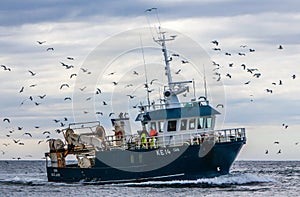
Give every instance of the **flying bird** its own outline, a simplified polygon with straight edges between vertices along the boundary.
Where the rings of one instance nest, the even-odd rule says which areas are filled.
[[[68,60],[74,60],[74,58],[72,57],[67,57]]]
[[[28,136],[32,137],[31,133],[26,132],[25,134],[24,132],[24,135],[28,135]]]
[[[277,153],[278,154],[280,154],[281,153],[281,149],[279,149]]]
[[[175,74],[179,74],[181,71],[181,69],[179,69],[179,70],[175,72]]]
[[[134,76],[135,75],[139,75],[140,74],[136,71],[133,71]]]
[[[50,132],[49,131],[45,131],[41,134],[45,135],[43,134],[49,134],[50,136]]]
[[[119,82],[111,82],[116,86],[118,83]]]
[[[37,74],[33,72],[34,71],[29,70],[27,71],[32,75],[30,76],[35,76]]]
[[[125,95],[127,96],[131,99],[135,98],[137,96],[131,95]]]
[[[86,88],[86,86],[83,87],[78,89],[80,89],[80,91],[84,91]]]
[[[4,118],[3,121],[3,122],[8,121],[6,122],[10,123],[10,120],[8,118]]]
[[[272,93],[274,92],[270,89],[265,89],[267,92]]]
[[[267,151],[266,149],[265,154],[268,154],[268,150]]]
[[[238,55],[243,56],[245,56],[245,53],[243,53],[239,52]]]
[[[255,49],[249,49],[249,52],[255,52]]]
[[[214,40],[212,41],[210,42],[214,44],[217,46],[219,45],[219,42],[216,40]]]
[[[42,95],[37,96],[41,99],[44,99],[46,96],[46,94]]]
[[[24,90],[24,86],[20,89],[19,93],[22,93]]]
[[[181,63],[184,64],[189,63],[189,61],[185,60],[181,60]]]
[[[61,90],[63,87],[68,87],[69,89],[69,85],[67,84],[62,84],[60,87]]]
[[[7,71],[11,71],[11,69],[4,65],[1,65],[1,68],[2,66],[4,70]]]
[[[52,47],[50,47],[45,50],[47,51],[54,51],[54,48]]]
[[[292,76],[292,79],[295,79],[296,77],[296,75],[294,73]]]
[[[101,89],[97,88],[96,94],[101,94],[102,93]]]
[[[278,48],[280,50],[284,49],[283,48],[282,45],[279,45]]]
[[[76,77],[78,75],[74,73],[70,75],[70,80],[72,77]]]
[[[224,108],[224,105],[222,104],[217,104],[216,108],[220,107],[223,108]]]
[[[65,97],[64,99],[65,101],[68,100],[72,100],[71,97]]]
[[[109,118],[110,117],[114,114],[116,114],[112,112],[109,114]]]
[[[41,45],[47,42],[45,41],[37,41],[37,43]]]

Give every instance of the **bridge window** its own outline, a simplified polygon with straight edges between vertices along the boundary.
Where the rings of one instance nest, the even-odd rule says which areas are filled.
[[[201,129],[204,128],[204,118],[198,118],[198,124],[197,129]]]
[[[195,119],[190,119],[189,122],[189,129],[195,129]]]
[[[163,121],[159,121],[158,124],[159,128],[159,132],[163,132],[164,130],[164,122]]]
[[[156,130],[156,122],[151,122],[150,125],[150,131],[151,129]]]
[[[187,119],[183,119],[182,118],[181,123],[180,129],[182,130],[186,130],[187,126]]]
[[[212,119],[213,118],[209,117],[207,118],[206,119],[206,128],[211,128],[212,126]]]
[[[172,131],[176,131],[176,127],[177,121],[175,120],[170,120],[172,121],[168,121],[168,126],[167,130],[168,132]]]

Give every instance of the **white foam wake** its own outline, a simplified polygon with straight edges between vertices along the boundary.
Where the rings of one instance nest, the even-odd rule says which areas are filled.
[[[269,177],[256,175],[255,174],[251,174],[245,173],[247,174],[233,174],[221,176],[213,178],[203,178],[195,180],[184,180],[164,181],[152,181],[137,183],[127,183],[123,185],[130,185],[132,186],[137,185],[135,186],[142,185],[147,186],[147,185],[151,186],[152,185],[171,185],[169,186],[176,185],[202,185],[204,184],[209,186],[209,185],[213,186],[224,185],[242,185],[247,184],[258,183],[275,182],[275,180]]]

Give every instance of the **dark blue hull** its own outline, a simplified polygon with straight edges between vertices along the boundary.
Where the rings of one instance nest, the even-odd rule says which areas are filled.
[[[134,160],[137,155],[141,155],[140,158],[147,153],[142,150],[133,152],[129,151],[119,150],[111,151],[101,151],[96,153],[96,158],[107,157],[105,156],[110,155],[111,161],[115,161],[114,168],[106,164],[110,162],[96,159],[95,164],[92,168],[80,168],[77,166],[70,165],[63,168],[47,167],[48,181],[60,182],[96,181],[98,183],[110,183],[133,182],[137,182],[155,180],[160,180],[164,181],[173,180],[194,180],[200,178],[208,178],[228,174],[231,166],[237,156],[245,141],[236,141],[232,142],[220,143],[215,144],[209,152],[203,156],[199,156],[200,145],[192,145],[179,147],[178,151],[181,147],[184,152],[179,152],[177,157],[171,162],[161,167],[149,168],[149,165],[153,165],[168,159],[168,153],[173,154],[172,151],[175,148],[170,148],[158,149],[154,151],[143,161]],[[171,152],[165,151],[171,149]],[[133,158],[129,159],[131,154]]]

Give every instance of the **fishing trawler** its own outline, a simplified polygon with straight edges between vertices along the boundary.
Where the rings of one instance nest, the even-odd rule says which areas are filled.
[[[194,80],[182,81],[174,81],[171,74],[170,63],[166,42],[176,39],[174,36],[167,39],[165,33],[159,28],[159,37],[153,40],[159,44],[163,53],[167,82],[162,89],[163,96],[161,104],[148,103],[139,106],[135,121],[140,123],[140,130],[132,130],[130,126],[130,119],[126,113],[120,113],[118,117],[111,119],[113,130],[110,135],[99,121],[73,123],[67,128],[62,131],[64,139],[49,139],[50,152],[45,153],[48,180],[52,182],[77,182],[81,181],[103,183],[116,183],[149,181],[158,180],[162,181],[177,180],[195,180],[201,178],[213,177],[228,174],[231,166],[242,147],[246,143],[245,128],[215,129],[216,118],[220,113],[211,106],[206,96],[201,96],[197,99],[194,98],[187,102],[181,102],[178,95],[183,94],[189,90],[189,86],[193,84]],[[71,156],[72,160],[68,160]]]

